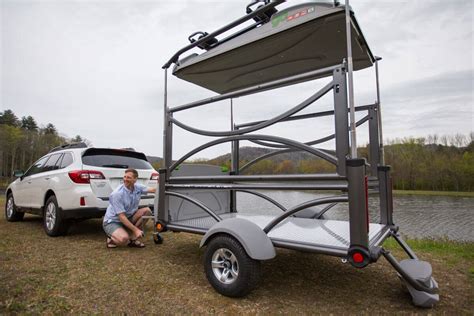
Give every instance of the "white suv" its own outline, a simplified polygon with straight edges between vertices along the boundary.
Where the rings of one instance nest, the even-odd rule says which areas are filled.
[[[91,148],[82,143],[63,146],[56,148],[33,164],[25,173],[15,172],[17,179],[8,186],[6,194],[5,216],[8,221],[18,221],[23,219],[24,213],[31,213],[43,216],[43,225],[46,233],[50,236],[57,236],[66,234],[71,222],[77,219],[99,218],[103,216],[108,205],[109,196],[114,189],[122,183],[125,169],[130,168],[137,169],[139,176],[137,183],[152,187],[157,187],[158,174],[148,161],[145,154],[129,150],[98,148]],[[153,206],[154,195],[146,195],[141,197],[140,206]]]

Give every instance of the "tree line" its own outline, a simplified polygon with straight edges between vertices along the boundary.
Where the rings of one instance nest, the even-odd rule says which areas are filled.
[[[70,138],[60,135],[54,125],[49,123],[45,126],[39,126],[36,120],[31,116],[25,116],[18,118],[12,110],[6,110],[0,113],[0,177],[4,177],[11,178],[15,170],[21,170],[25,171],[29,166],[42,156],[49,152],[53,148],[66,143],[86,141],[80,135]]]
[[[391,141],[385,148],[385,159],[387,164],[392,166],[393,174],[393,181],[395,189],[408,190],[458,191],[466,191],[470,192],[474,191],[474,132],[467,137],[460,134],[452,136],[443,136],[439,138],[436,135],[425,138],[409,138]]]
[[[407,138],[391,140],[384,146],[385,158],[385,164],[391,166],[394,189],[407,190],[456,191],[474,191],[474,133],[470,133],[468,136],[460,134],[439,136],[434,134],[424,138]],[[245,171],[246,174],[298,174],[321,173],[332,173],[336,172],[335,166],[324,160],[302,153],[290,153],[276,156],[257,162]],[[267,149],[252,147],[244,147],[240,149],[240,167],[261,155],[272,151]],[[224,166],[230,169],[230,153],[210,160],[198,160],[197,163],[207,163]],[[369,150],[368,145],[358,149],[359,156],[367,159]]]
[[[405,190],[464,191],[474,191],[474,132],[467,135],[433,135],[423,138],[406,138],[387,141],[384,148],[385,152],[385,163],[391,166],[394,188]],[[60,135],[54,125],[49,123],[45,126],[39,126],[33,116],[25,116],[18,118],[10,109],[0,113],[0,177],[12,179],[14,170],[25,170],[34,162],[53,148],[66,143],[83,141],[89,142],[78,135],[72,138]],[[326,161],[300,152],[295,152],[275,156],[258,162],[246,170],[246,174],[261,174],[330,173],[335,172],[335,167]],[[256,147],[242,147],[240,151],[240,166],[244,165],[255,158],[271,151],[271,149]],[[205,163],[223,166],[230,169],[230,155],[228,154],[208,160],[195,160],[194,163]],[[368,145],[358,149],[360,156],[367,158],[368,154]],[[154,167],[159,168],[160,163],[155,162]]]

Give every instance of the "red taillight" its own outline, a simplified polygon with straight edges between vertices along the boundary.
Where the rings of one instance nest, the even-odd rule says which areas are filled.
[[[95,180],[96,179],[105,179],[104,175],[100,172],[99,171],[85,170],[77,170],[75,171],[70,171],[68,174],[72,181],[76,183],[83,184],[89,184],[91,179]]]
[[[354,263],[362,263],[364,260],[364,258],[362,254],[355,252],[352,256],[352,260],[353,258]]]
[[[80,206],[85,206],[86,205],[85,202],[85,197],[80,197]]]
[[[152,173],[150,179],[151,180],[159,180],[159,174],[157,173]]]

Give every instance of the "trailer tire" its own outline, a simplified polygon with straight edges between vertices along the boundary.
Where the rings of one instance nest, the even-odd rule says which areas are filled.
[[[260,278],[260,262],[249,257],[242,245],[234,238],[228,235],[223,234],[213,237],[209,242],[206,249],[204,266],[207,279],[217,292],[225,296],[234,297],[241,297],[246,295],[252,291],[258,285]]]
[[[153,239],[155,244],[163,244],[163,238],[159,233],[155,233],[154,235],[153,233]]]

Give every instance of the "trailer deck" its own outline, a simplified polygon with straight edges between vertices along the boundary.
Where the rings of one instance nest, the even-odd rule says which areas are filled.
[[[318,219],[306,218],[290,217],[281,222],[270,231],[268,235],[275,246],[285,248],[313,250],[319,252],[323,249],[325,249],[324,253],[338,256],[346,256],[350,245],[350,233],[348,221]],[[169,222],[167,225],[170,230],[177,231],[205,234],[217,221],[210,216],[204,216],[195,218]],[[220,214],[223,220],[231,218],[241,218],[256,224],[263,229],[273,220],[275,216],[267,215],[232,213]],[[390,230],[386,225],[371,223],[369,225],[369,243],[371,247],[379,246],[387,236]]]

